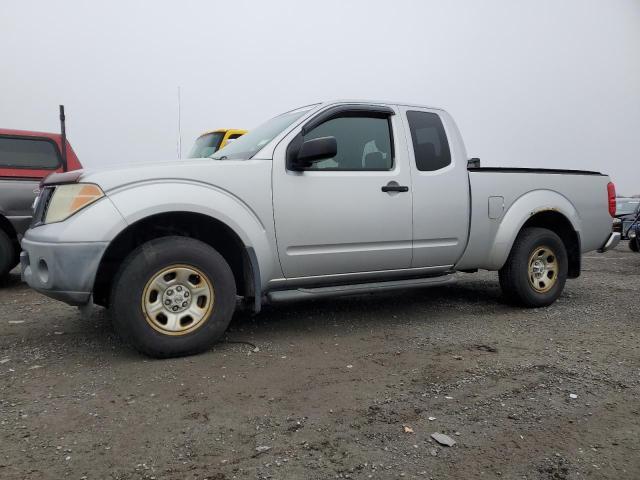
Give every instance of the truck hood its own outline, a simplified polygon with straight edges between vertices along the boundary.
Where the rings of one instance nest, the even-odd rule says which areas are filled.
[[[238,169],[249,168],[257,162],[264,162],[264,160],[214,160],[207,158],[195,159],[115,165],[98,169],[86,169],[79,171],[52,175],[47,178],[46,184],[63,183],[69,183],[75,181],[93,183],[101,187],[106,194],[111,190],[132,184],[151,181],[191,181],[209,183],[218,185],[224,182],[224,178],[231,170],[237,173]]]

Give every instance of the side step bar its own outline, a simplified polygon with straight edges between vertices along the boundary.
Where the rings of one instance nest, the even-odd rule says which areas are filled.
[[[455,283],[455,276],[451,274],[441,276],[379,282],[335,286],[331,286],[311,288],[303,288],[288,290],[281,290],[269,292],[266,296],[269,303],[276,303],[310,299],[372,293],[394,290],[440,286]]]

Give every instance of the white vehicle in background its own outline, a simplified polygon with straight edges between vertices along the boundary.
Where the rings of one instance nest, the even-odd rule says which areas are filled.
[[[118,333],[145,354],[160,357],[190,354],[206,350],[225,332],[239,297],[258,313],[263,303],[439,285],[453,282],[455,271],[497,270],[505,297],[525,307],[542,307],[553,303],[562,293],[566,279],[580,276],[582,252],[614,248],[620,235],[611,231],[615,205],[615,190],[607,175],[584,171],[496,168],[479,168],[477,161],[469,162],[463,141],[451,116],[441,109],[407,104],[339,100],[305,107],[279,115],[241,137],[209,159],[133,165],[124,168],[50,176],[39,195],[34,226],[25,234],[21,259],[24,278],[34,289],[76,306],[94,302],[111,309]]]

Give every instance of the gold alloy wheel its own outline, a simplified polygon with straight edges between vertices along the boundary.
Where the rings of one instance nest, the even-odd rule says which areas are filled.
[[[528,269],[528,273],[529,283],[536,292],[541,293],[547,293],[556,283],[558,276],[559,265],[554,251],[550,248],[546,246],[541,246],[534,249],[529,258]]]
[[[207,320],[214,304],[214,290],[210,281],[205,274],[193,266],[183,265],[174,265],[163,269],[152,276],[145,286],[142,297],[142,309],[148,323],[156,330],[163,334],[175,336],[187,334],[201,327]]]

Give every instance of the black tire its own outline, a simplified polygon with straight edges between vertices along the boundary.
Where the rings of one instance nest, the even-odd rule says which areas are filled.
[[[548,229],[533,227],[523,229],[517,236],[506,263],[499,272],[499,281],[504,294],[510,302],[523,306],[532,308],[548,306],[554,302],[561,295],[566,281],[568,269],[568,257],[564,244],[558,235]],[[549,248],[555,255],[546,258],[555,258],[556,264],[554,280],[548,290],[540,291],[533,286],[534,281],[530,279],[530,261],[533,255],[544,247]],[[541,288],[544,283],[540,283],[536,288]]]
[[[18,263],[19,258],[15,243],[4,230],[0,230],[0,280],[5,278],[9,273]]]
[[[640,250],[638,243],[638,239],[636,238],[634,238],[629,240],[629,247],[631,251],[635,252],[639,252]]]
[[[112,288],[110,307],[115,328],[122,339],[128,342],[140,352],[153,357],[162,358],[195,354],[209,349],[223,334],[231,321],[236,306],[236,287],[233,274],[227,262],[216,250],[201,241],[186,237],[170,236],[152,240],[140,246],[126,258],[116,276]],[[176,265],[193,267],[203,274],[213,290],[211,311],[200,322],[198,327],[188,333],[172,334],[163,333],[155,327],[143,308],[143,303],[148,284],[161,271]]]

